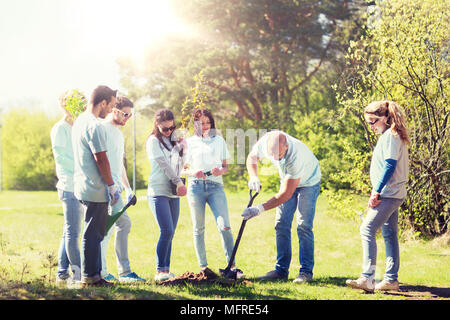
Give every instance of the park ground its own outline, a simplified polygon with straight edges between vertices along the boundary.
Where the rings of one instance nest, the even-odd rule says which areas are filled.
[[[114,288],[72,289],[57,287],[54,281],[56,271],[55,262],[63,225],[62,208],[55,191],[24,192],[20,191],[3,191],[0,195],[0,299],[5,300],[135,300],[292,300],[450,300],[450,241],[448,237],[426,240],[415,237],[410,232],[401,232],[401,264],[399,276],[400,288],[399,292],[366,294],[361,291],[350,289],[345,284],[345,279],[358,277],[361,270],[362,252],[359,234],[359,217],[355,214],[355,218],[340,218],[338,213],[331,211],[324,193],[319,197],[314,225],[315,239],[315,261],[314,278],[312,282],[300,285],[292,282],[299,270],[297,235],[293,226],[292,233],[292,260],[288,282],[259,282],[254,279],[273,269],[276,255],[274,223],[274,210],[270,210],[255,218],[248,221],[236,256],[238,267],[243,270],[250,282],[230,287],[215,285],[196,286],[192,285],[169,287],[156,284],[153,279],[155,272],[155,248],[160,231],[146,201],[146,190],[137,190],[138,203],[127,211],[133,223],[129,239],[129,254],[132,270],[148,281],[140,284],[117,284]],[[182,198],[179,222],[173,242],[171,272],[180,275],[188,271],[200,272],[194,250],[192,236],[192,223],[186,198]],[[226,268],[226,263],[219,235],[211,212],[207,209],[206,228],[207,256],[210,268],[218,273],[219,268]],[[242,210],[246,207],[249,197],[246,191],[227,190],[228,204],[232,230],[235,238],[240,227]],[[384,244],[380,233],[377,238],[378,252],[376,280],[382,280],[384,268]],[[114,241],[112,236],[108,251],[108,270],[117,276],[114,248]],[[268,199],[272,194],[262,194],[255,199],[256,204]],[[362,198],[361,207],[365,204]]]

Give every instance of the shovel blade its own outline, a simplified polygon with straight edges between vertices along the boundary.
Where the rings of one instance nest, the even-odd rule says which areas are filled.
[[[237,271],[235,270],[231,270],[227,268],[225,269],[219,269],[220,275],[228,279],[236,280],[237,278]]]

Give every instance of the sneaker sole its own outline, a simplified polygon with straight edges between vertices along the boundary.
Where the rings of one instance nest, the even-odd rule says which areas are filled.
[[[348,286],[353,289],[359,289],[369,293],[374,293],[374,289],[365,288],[359,287],[361,286],[354,285],[350,283],[346,283],[347,285]]]
[[[124,283],[133,282],[144,282],[147,280],[143,279],[119,279],[119,282],[126,282]]]

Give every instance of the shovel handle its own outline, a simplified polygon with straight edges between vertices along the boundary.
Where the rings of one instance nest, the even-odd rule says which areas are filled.
[[[231,257],[230,258],[228,265],[225,270],[224,272],[226,273],[230,271],[232,265],[242,236],[247,220],[243,219],[242,223],[241,224],[239,232],[235,242]],[[248,204],[247,208],[252,206],[254,200],[259,193],[260,192],[256,192],[253,196],[253,190],[250,190],[250,200]]]
[[[254,200],[259,193],[259,191],[257,192],[253,195],[252,196],[253,191],[251,188],[249,193],[250,195],[250,200],[247,207],[248,208],[252,206]]]

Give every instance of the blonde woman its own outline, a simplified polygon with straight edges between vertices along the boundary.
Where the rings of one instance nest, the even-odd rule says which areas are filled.
[[[373,152],[370,168],[370,176],[372,187],[372,192],[368,202],[368,212],[360,228],[363,250],[363,270],[359,279],[346,281],[347,285],[356,289],[362,289],[370,293],[376,290],[399,290],[398,280],[399,260],[398,227],[398,209],[406,196],[406,185],[408,181],[409,162],[408,155],[408,146],[410,142],[407,131],[405,114],[400,106],[391,101],[376,101],[371,103],[365,108],[364,115],[365,119],[373,131],[380,136]],[[375,285],[374,280],[376,266],[377,248],[375,234],[380,227],[385,241],[386,251],[386,266],[384,280]]]

